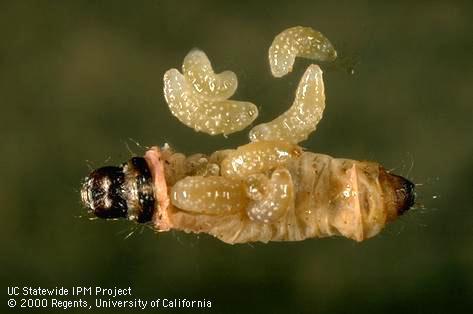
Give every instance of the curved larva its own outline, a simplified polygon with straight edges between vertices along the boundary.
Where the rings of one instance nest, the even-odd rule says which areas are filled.
[[[179,181],[172,187],[170,195],[172,204],[180,209],[188,212],[213,215],[226,214],[231,214],[245,209],[247,205],[248,200],[241,182],[239,181],[217,176],[201,177],[203,176],[189,176]]]
[[[231,97],[234,93],[238,85],[238,81],[234,72],[230,71],[225,71],[219,74],[215,74],[208,58],[204,52],[200,50],[195,49],[188,53],[183,62],[182,71],[188,82],[190,82],[194,91],[194,95],[203,99],[221,100],[225,100]]]
[[[249,136],[251,141],[272,140],[278,140],[287,141],[293,143],[298,143],[306,139],[315,130],[317,125],[322,118],[325,105],[325,99],[323,77],[323,73],[319,66],[313,64],[308,67],[301,79],[297,89],[295,99],[291,107],[285,112],[271,122],[259,124],[251,129]]]
[[[266,194],[264,198],[252,201],[248,206],[247,211],[248,216],[251,220],[263,223],[273,223],[277,221],[286,214],[288,209],[292,206],[294,206],[294,200],[293,185],[291,175],[287,169],[279,168],[274,171],[271,176],[271,178],[268,182],[260,181],[259,183],[266,184],[266,187],[259,187],[260,190],[265,190]]]
[[[227,83],[232,81],[232,75],[227,72],[221,73],[222,77],[210,75],[211,68],[207,58],[203,52],[193,51],[186,62],[185,73],[188,74],[183,75],[176,69],[171,69],[166,72],[164,76],[164,95],[167,103],[173,115],[178,118],[181,122],[197,131],[205,132],[211,135],[222,134],[227,135],[243,129],[253,122],[258,115],[257,107],[252,103],[224,99],[232,95],[236,87],[236,77],[234,77],[235,83]]]
[[[223,176],[237,178],[245,178],[249,175],[257,173],[264,173],[277,167],[282,166],[291,159],[300,155],[302,151],[299,146],[287,142],[279,141],[261,141],[244,145],[229,153],[228,154],[221,164],[221,175]]]
[[[296,57],[301,57],[321,61],[332,61],[338,56],[333,46],[327,38],[319,32],[309,27],[296,26],[285,30],[276,36],[271,45],[268,52],[269,62],[273,76],[277,77],[281,77],[292,71],[293,66]]]

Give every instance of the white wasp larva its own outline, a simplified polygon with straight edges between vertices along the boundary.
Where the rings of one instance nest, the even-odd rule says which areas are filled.
[[[322,71],[318,65],[310,65],[305,72],[299,83],[296,93],[295,100],[289,109],[271,122],[259,124],[251,130],[249,136],[251,141],[270,140],[280,140],[292,143],[298,143],[306,139],[315,129],[322,117],[325,106],[325,98]]]
[[[276,77],[281,77],[292,71],[296,56],[311,59],[315,61],[332,61],[336,59],[337,55],[336,51],[328,39],[321,33],[309,27],[297,26],[285,30],[276,36],[271,45],[268,52],[268,56],[271,69],[272,75]]]
[[[165,99],[173,115],[186,125],[194,129],[211,135],[222,134],[226,135],[244,129],[255,120],[258,115],[257,107],[253,103],[231,100],[227,99],[233,95],[237,87],[237,77],[232,71],[226,71],[216,75],[213,71],[210,62],[204,52],[197,50],[193,50],[184,58],[183,75],[176,69],[169,69],[164,76],[164,93]]]
[[[225,100],[231,97],[237,89],[238,81],[235,73],[231,71],[225,71],[218,74],[215,74],[208,58],[204,52],[195,48],[187,54],[183,61],[182,70],[186,80],[192,84],[193,88],[193,92],[196,97],[213,101],[218,101]]]
[[[216,214],[234,213],[245,209],[249,200],[245,195],[243,187],[240,181],[218,176],[200,177],[202,176],[188,176],[176,183],[171,190],[171,203],[175,206],[189,212],[218,215]]]
[[[290,172],[284,168],[278,168],[273,171],[269,180],[260,180],[256,182],[250,179],[251,181],[249,190],[257,190],[261,191],[261,195],[252,200],[246,209],[248,217],[253,220],[263,223],[274,223],[281,219],[294,204],[294,186],[292,181]],[[249,194],[250,200],[252,194]]]
[[[325,106],[324,86],[321,69],[316,65],[310,65],[301,79],[292,106],[275,120],[255,126],[250,133],[251,142],[236,149],[227,149],[215,152],[210,155],[196,154],[189,156],[175,152],[167,144],[163,148],[153,147],[142,157],[135,157],[119,167],[104,167],[93,171],[82,184],[81,195],[83,203],[96,216],[102,218],[125,218],[140,223],[151,223],[156,231],[180,230],[187,232],[210,234],[229,244],[262,241],[297,241],[309,238],[339,235],[358,241],[369,238],[379,233],[385,225],[413,206],[415,199],[414,184],[402,177],[389,173],[379,163],[337,158],[305,151],[297,144],[308,137],[322,117]],[[235,91],[237,84],[236,77],[232,72],[214,73],[204,52],[194,50],[184,59],[183,74],[175,69],[168,70],[164,77],[166,99],[172,112],[180,121],[196,130],[214,134],[227,134],[241,129],[256,118],[257,112],[253,104],[227,100]],[[326,38],[312,29],[296,27],[284,31],[276,37],[270,50],[271,67],[276,66],[278,76],[291,70],[295,56],[300,56],[325,60],[334,58],[337,54]]]
[[[302,151],[301,148],[296,145],[282,141],[262,141],[260,142],[250,143],[246,145],[238,147],[238,149],[232,152],[228,152],[226,158],[221,161],[221,176],[239,178],[245,178],[249,175],[257,173],[265,173],[279,166],[283,166],[285,164],[291,159],[300,155]]]

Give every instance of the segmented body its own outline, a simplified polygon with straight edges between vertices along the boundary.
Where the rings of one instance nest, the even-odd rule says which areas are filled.
[[[330,41],[321,33],[315,30],[310,27],[296,26],[284,30],[275,37],[268,51],[268,57],[272,75],[276,77],[281,77],[292,71],[296,57],[308,58],[317,61],[333,61],[337,56],[336,51]]]
[[[394,219],[397,215],[399,205],[393,197],[393,192],[403,184],[395,177],[391,177],[378,163],[357,161],[346,159],[336,159],[326,155],[304,152],[300,155],[290,158],[284,165],[291,177],[294,196],[279,218],[269,222],[251,219],[248,212],[250,198],[239,202],[241,207],[226,211],[217,211],[209,212],[209,208],[215,208],[212,200],[207,198],[200,208],[192,201],[190,210],[181,204],[173,194],[186,192],[191,193],[200,187],[190,185],[169,187],[170,205],[166,208],[161,207],[153,219],[154,223],[158,230],[165,231],[171,228],[189,232],[210,234],[227,243],[241,243],[259,241],[263,242],[274,241],[296,241],[308,238],[341,235],[359,241],[373,236],[381,230],[387,221]],[[219,176],[219,181],[226,180],[232,183],[231,191],[235,190],[236,179]],[[168,173],[181,173],[183,178],[168,178],[172,181],[181,181],[186,175],[183,171],[168,171]],[[163,168],[171,167],[165,159],[172,158],[172,154],[164,158]],[[245,187],[245,180],[240,178],[241,192]],[[214,186],[207,191],[200,191],[199,195],[216,190]],[[208,177],[211,183],[216,177]],[[161,154],[156,148],[153,153]],[[204,177],[198,179],[201,185]],[[163,194],[160,199],[168,197]],[[236,198],[241,199],[240,193]]]

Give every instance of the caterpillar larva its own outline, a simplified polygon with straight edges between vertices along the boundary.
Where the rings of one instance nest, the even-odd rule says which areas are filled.
[[[157,231],[166,231],[172,229],[198,233],[203,232],[213,235],[228,243],[241,243],[257,241],[295,241],[309,238],[339,235],[360,241],[376,235],[388,222],[393,220],[411,207],[414,201],[414,185],[404,178],[389,173],[377,163],[332,158],[326,155],[304,152],[289,159],[283,168],[275,167],[260,175],[253,187],[260,190],[260,197],[253,197],[259,193],[251,192],[252,176],[239,179],[222,176],[190,176],[184,171],[170,171],[166,168],[176,166],[167,162],[174,155],[167,150],[154,147],[147,151],[143,158],[136,157],[131,160],[140,160],[140,168],[129,167],[130,162],[118,167],[101,168],[91,173],[82,188],[82,200],[98,217],[107,218],[125,217],[136,222],[150,222]],[[173,186],[167,186],[168,180],[178,182]],[[171,173],[180,173],[179,177],[169,177]],[[148,173],[152,174],[152,180],[145,179]],[[153,191],[152,197],[146,191]]]
[[[89,211],[101,218],[125,218],[140,223],[150,223],[156,231],[181,230],[185,232],[206,233],[232,244],[259,241],[295,241],[311,238],[337,235],[360,241],[378,234],[385,225],[413,206],[415,199],[414,184],[402,177],[390,173],[377,163],[333,158],[329,156],[305,151],[297,144],[308,137],[322,117],[325,101],[322,72],[317,65],[311,65],[305,72],[297,89],[294,102],[288,110],[273,121],[255,126],[250,133],[251,143],[232,149],[217,151],[208,156],[204,154],[186,155],[174,152],[167,144],[163,148],[153,147],[142,157],[135,157],[118,167],[104,167],[93,171],[84,181],[81,191],[82,201]],[[228,134],[242,128],[256,117],[256,110],[250,115],[247,110],[255,108],[252,104],[227,100],[236,89],[236,77],[231,71],[215,75],[205,53],[193,50],[184,60],[183,74],[173,68],[165,73],[165,96],[172,113],[187,125],[210,134]],[[295,55],[326,60],[335,58],[336,52],[326,38],[312,29],[296,27],[285,31],[276,37],[269,51],[270,63],[284,73],[291,70]]]

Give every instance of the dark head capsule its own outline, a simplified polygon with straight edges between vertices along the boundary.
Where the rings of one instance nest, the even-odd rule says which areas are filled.
[[[82,185],[81,194],[82,202],[96,217],[108,219],[111,218],[125,218],[142,223],[151,220],[154,212],[155,203],[154,192],[152,177],[147,164],[144,158],[135,157],[121,166],[117,167],[112,166],[102,167],[91,172]]]
[[[397,196],[396,200],[398,204],[398,215],[401,215],[415,205],[415,184],[402,176],[392,175],[397,178],[396,195]]]
[[[415,202],[416,195],[415,188],[415,184],[403,177],[383,171],[380,176],[380,182],[383,187],[384,191],[385,206],[388,210],[388,219],[392,220],[396,218],[404,213],[414,206]]]

